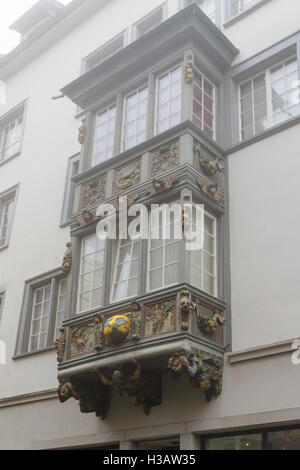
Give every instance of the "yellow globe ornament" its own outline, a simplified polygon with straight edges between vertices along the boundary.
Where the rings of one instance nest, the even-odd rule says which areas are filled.
[[[125,315],[116,315],[107,320],[104,327],[104,334],[108,344],[113,345],[118,345],[122,343],[127,337],[130,331],[130,319]]]

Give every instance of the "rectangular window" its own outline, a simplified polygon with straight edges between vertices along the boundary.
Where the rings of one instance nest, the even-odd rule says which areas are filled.
[[[193,87],[193,122],[206,134],[213,139],[215,136],[215,88],[213,84],[207,79],[202,75],[198,75],[194,82]]]
[[[165,4],[160,7],[152,12],[133,26],[133,40],[135,40],[139,38],[147,33],[156,27],[163,22],[166,17],[166,4]]]
[[[24,111],[25,107],[23,105],[11,113],[6,117],[0,120],[0,163],[18,154],[21,150],[24,122]]]
[[[105,243],[95,235],[82,240],[81,263],[79,281],[78,304],[78,314],[94,308],[103,306],[104,269]]]
[[[181,122],[181,100],[182,78],[182,71],[181,67],[178,67],[158,78],[158,87],[157,110],[157,134],[165,131],[170,128],[175,126]]]
[[[59,330],[65,318],[66,305],[67,295],[67,279],[62,279],[59,281],[58,290],[57,300],[56,313],[55,338],[57,338],[60,334]]]
[[[299,91],[299,81],[297,59],[293,57],[284,61],[256,76],[240,84],[239,90],[240,98],[240,139],[245,140],[260,132],[272,126],[283,122],[300,114]]]
[[[92,166],[95,166],[99,164],[104,162],[113,157],[114,151],[115,128],[116,120],[116,106],[114,105],[101,112],[97,114],[96,119],[95,129],[94,146],[93,153]]]
[[[70,158],[68,162],[67,174],[66,177],[65,190],[63,204],[61,221],[61,225],[64,225],[68,223],[71,217],[73,212],[74,196],[75,186],[72,180],[78,173],[79,169],[79,161],[80,155],[76,155]]]
[[[174,285],[179,282],[180,269],[181,249],[182,245],[180,240],[175,239],[174,228],[174,220],[179,220],[174,218],[174,216],[171,212],[170,223],[166,225],[165,229],[170,230],[170,236],[167,238],[163,236],[162,222],[160,219],[159,227],[151,229],[151,236],[148,245],[148,291],[153,291],[165,287]],[[182,223],[181,218],[179,223]]]
[[[20,355],[28,353],[35,353],[52,348],[55,340],[59,335],[59,329],[65,316],[67,289],[67,281],[60,268],[26,282],[25,286],[25,290],[20,321],[20,325],[16,350],[16,355]]]
[[[46,348],[47,344],[47,336],[50,308],[51,283],[45,286],[35,289],[34,294],[32,310],[31,315],[31,325],[29,347],[29,352],[31,352]]]
[[[1,319],[3,310],[4,300],[4,295],[6,294],[2,293],[0,295],[0,321],[1,323]]]
[[[126,99],[125,109],[124,124],[124,150],[126,150],[145,141],[146,139],[147,118],[148,88],[142,88],[129,95]]]
[[[229,16],[230,18],[239,14],[249,9],[257,4],[261,2],[261,0],[230,0],[229,7]]]
[[[138,290],[140,266],[140,240],[120,240],[118,246],[117,260],[113,280],[112,302],[116,302],[122,300],[133,297],[138,295]]]
[[[216,271],[217,267],[217,256],[216,235],[217,231],[216,224],[216,219],[208,213],[205,213],[204,218],[204,246],[202,250],[195,251],[191,252],[191,284],[195,287],[214,296],[217,296],[217,275]],[[196,220],[194,216],[192,220]],[[197,229],[193,226],[193,230]]]
[[[205,444],[205,450],[236,450],[240,451],[253,450],[262,450],[262,434],[242,434],[242,435],[222,437],[210,438],[206,439]]]
[[[15,209],[16,189],[3,193],[0,197],[0,248],[4,247],[8,245],[11,231],[12,227],[14,213]]]
[[[215,22],[216,16],[216,7],[215,0],[184,0],[184,6],[187,6],[193,3],[196,3],[201,9],[210,19],[211,21]]]
[[[128,30],[125,30],[114,38],[102,46],[83,60],[83,74],[91,70],[124,48],[128,43]]]

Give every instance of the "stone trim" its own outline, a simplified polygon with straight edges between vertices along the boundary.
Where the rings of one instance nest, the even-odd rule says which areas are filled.
[[[25,394],[22,395],[5,398],[0,399],[0,408],[5,408],[13,406],[18,406],[31,403],[36,402],[53,399],[57,399],[57,388],[53,389]]]
[[[230,364],[234,364],[252,360],[256,360],[261,359],[272,356],[285,354],[289,353],[290,354],[298,349],[292,345],[296,339],[291,339],[286,341],[285,341],[268,345],[261,346],[231,353],[227,354],[228,359]]]

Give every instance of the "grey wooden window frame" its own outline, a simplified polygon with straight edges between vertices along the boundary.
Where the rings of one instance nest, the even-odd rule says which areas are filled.
[[[225,7],[225,18],[224,27],[227,27],[244,18],[250,14],[251,14],[257,9],[261,7],[267,3],[272,0],[260,0],[256,3],[237,14],[232,15],[232,0],[226,0]]]
[[[132,28],[132,34],[131,41],[134,41],[138,39],[143,35],[150,31],[150,30],[156,28],[157,24],[154,26],[149,28],[146,32],[141,34],[142,35],[137,36],[138,29],[141,25],[147,21],[148,21],[155,15],[161,11],[161,21],[159,24],[163,23],[167,18],[168,12],[168,2],[164,1],[162,4],[150,12],[142,18],[135,23],[134,24]]]
[[[8,247],[11,235],[14,219],[17,201],[19,190],[20,185],[19,184],[1,193],[0,194],[0,221],[1,223],[3,209],[5,202],[13,197],[14,201],[13,212],[11,221],[8,227],[6,237],[6,241],[4,245],[0,246],[0,251]]]
[[[26,100],[19,104],[2,116],[0,118],[0,142],[1,144],[3,131],[6,125],[10,123],[12,120],[16,119],[21,116],[23,117],[21,138],[20,141],[20,146],[19,150],[9,157],[3,160],[0,160],[0,167],[13,159],[21,154],[23,146],[24,135],[25,129],[25,125],[27,110],[27,100]]]
[[[215,20],[214,24],[218,27],[220,27],[221,23],[221,4],[220,2],[224,0],[214,0],[215,4]],[[195,0],[190,1],[186,0],[178,0],[178,6],[179,10],[181,10],[186,7],[194,3],[197,6],[201,9],[197,4]],[[203,12],[204,14],[206,13],[204,12]]]
[[[57,300],[59,283],[65,276],[60,267],[54,270],[34,278],[25,282],[20,319],[14,358],[37,354],[46,351],[53,349],[54,338],[56,323]],[[34,293],[36,289],[51,283],[50,306],[47,328],[47,338],[46,347],[38,350],[29,352],[30,330],[31,330],[32,312]]]
[[[0,324],[1,322],[3,312],[5,297],[5,292],[1,292],[0,295]]]
[[[66,175],[64,196],[60,224],[60,226],[63,227],[67,226],[70,222],[70,219],[72,215],[73,210],[75,185],[72,178],[78,174],[80,157],[80,154],[77,154],[69,158],[68,162]],[[76,164],[77,166],[77,173],[76,170]]]
[[[225,124],[223,131],[223,136],[224,142],[227,152],[235,151],[279,132],[298,123],[300,119],[300,115],[266,129],[262,132],[251,137],[241,142],[239,138],[240,134],[239,123],[239,84],[255,75],[260,73],[293,55],[296,55],[298,63],[298,72],[300,81],[300,33],[296,33],[277,44],[243,62],[231,68],[226,74],[224,82],[224,89],[227,91],[224,93],[223,120]]]

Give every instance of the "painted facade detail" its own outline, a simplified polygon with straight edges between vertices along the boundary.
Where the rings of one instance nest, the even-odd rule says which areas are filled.
[[[61,327],[60,330],[60,334],[58,338],[56,340],[54,344],[56,349],[57,357],[57,362],[61,363],[62,361],[63,363],[65,349],[66,341],[66,331],[64,327]]]
[[[102,320],[100,316],[96,316],[95,318],[94,333],[95,337],[94,348],[96,351],[101,351],[103,346],[102,343],[102,335],[103,331]]]
[[[176,327],[176,304],[174,300],[164,302],[145,307],[145,338],[150,337],[158,335],[175,331]]]
[[[169,170],[179,165],[179,142],[173,142],[162,146],[159,149],[152,153],[152,176],[156,176]]]
[[[160,180],[154,179],[152,182],[152,188],[151,188],[147,191],[147,195],[152,196],[159,193],[166,191],[174,186],[178,183],[178,179],[174,178],[169,178],[171,179],[164,180]]]
[[[96,212],[92,212],[86,210],[82,212],[82,215],[77,222],[77,226],[80,227],[84,227],[89,225],[99,220],[99,217],[96,216]]]
[[[225,325],[224,313],[219,310],[215,310],[212,316],[204,315],[201,312],[201,305],[196,301],[193,305],[193,309],[196,315],[198,326],[201,332],[207,335],[212,335],[216,334],[218,327]]]
[[[217,202],[220,202],[222,199],[222,197],[218,191],[218,186],[214,184],[210,185],[208,185],[204,183],[199,179],[196,180],[196,181],[198,185],[201,189],[204,194],[210,198]]]
[[[119,345],[125,341],[129,334],[131,326],[130,318],[126,315],[115,315],[107,320],[104,326],[104,334],[108,345]]]
[[[98,177],[84,184],[83,182],[81,192],[82,190],[81,201],[81,210],[83,210],[96,205],[100,203],[105,199],[106,193],[106,177],[102,176],[103,177]]]
[[[94,320],[89,323],[81,326],[70,327],[70,331],[69,350],[68,358],[70,359],[94,353],[95,352],[95,348],[99,343],[99,328],[96,324]]]
[[[107,373],[97,370],[94,371],[106,387],[113,387],[116,392],[122,396],[125,392],[133,405],[142,407],[145,414],[149,416],[152,407],[161,405],[161,379],[159,375],[142,369],[142,364],[134,359],[124,364],[111,374],[111,378],[107,378]]]
[[[131,306],[132,309],[130,314],[128,315],[130,319],[130,330],[128,338],[129,342],[131,340],[136,342],[140,340],[141,338],[141,329],[142,319],[141,306],[138,302],[133,302]]]
[[[168,360],[168,370],[172,378],[176,379],[184,372],[190,379],[190,383],[193,388],[198,388],[204,391],[206,399],[209,403],[213,397],[217,397],[221,394],[222,390],[223,359],[220,358],[208,353],[197,350],[195,350],[192,354],[188,355],[185,353],[176,353]]]
[[[190,292],[186,290],[182,290],[180,294],[180,316],[181,328],[184,332],[185,331],[189,330],[190,326],[190,320],[192,311],[191,298]]]
[[[214,176],[218,171],[220,172],[224,172],[224,163],[222,159],[214,156],[207,152],[199,142],[194,142],[194,152],[196,152],[198,156],[199,162],[200,167],[205,174],[209,176]]]
[[[141,181],[141,161],[136,161],[124,167],[123,167],[116,171],[116,193],[126,190],[140,183]]]
[[[83,118],[82,120],[82,124],[80,128],[79,129],[78,138],[78,142],[81,144],[79,145],[83,145],[85,141],[87,130],[87,118]]]
[[[67,249],[64,255],[62,265],[62,269],[65,275],[66,273],[66,276],[70,272],[72,264],[72,246],[71,242],[68,242],[66,245]]]
[[[190,84],[192,83],[194,78],[193,65],[191,62],[189,62],[185,64],[184,75],[184,80],[186,84]]]

